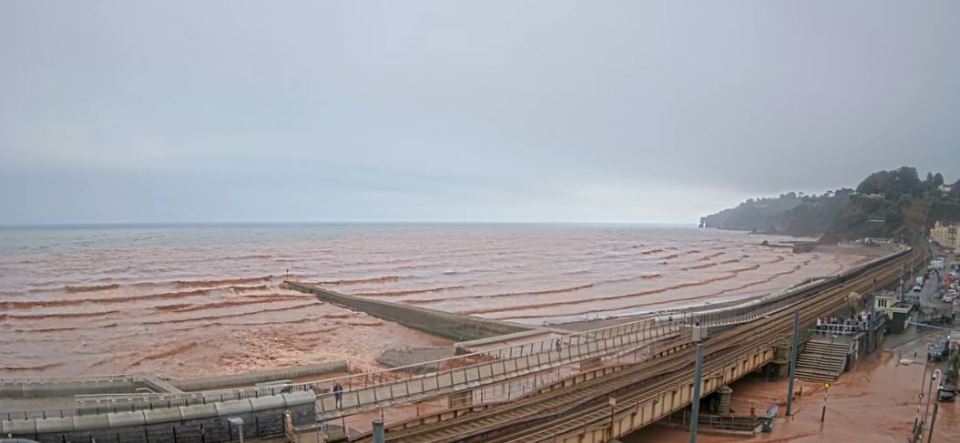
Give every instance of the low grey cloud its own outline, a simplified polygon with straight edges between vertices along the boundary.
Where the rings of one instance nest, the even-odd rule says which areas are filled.
[[[870,171],[904,165],[942,172],[951,181],[960,178],[957,156],[960,150],[960,58],[960,3],[951,1],[617,2],[278,2],[54,2],[13,0],[0,3],[0,212],[0,223],[168,221],[397,220],[687,222],[748,197],[798,190],[813,192],[853,185]]]

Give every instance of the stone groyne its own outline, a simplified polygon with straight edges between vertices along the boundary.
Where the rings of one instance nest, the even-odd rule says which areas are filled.
[[[474,317],[397,303],[391,303],[343,294],[323,289],[313,284],[291,281],[283,283],[291,289],[316,295],[320,300],[351,309],[364,312],[373,316],[424,332],[456,341],[474,340],[526,331],[534,328],[505,322]]]

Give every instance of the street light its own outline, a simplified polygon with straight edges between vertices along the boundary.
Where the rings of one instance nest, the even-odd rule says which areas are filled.
[[[822,424],[825,420],[826,407],[827,407],[828,392],[831,385],[828,383],[824,383],[824,400],[822,408],[821,417],[821,422]]]
[[[915,420],[914,426],[913,427],[915,435],[919,426],[922,426],[920,411],[923,405],[924,396],[923,389],[923,384],[926,379],[927,370],[929,365],[929,357],[928,360],[924,362],[923,370],[923,374],[921,378],[921,382],[920,389],[918,397],[918,405]]]
[[[938,379],[941,374],[941,369],[936,369],[932,374],[930,380],[928,384],[927,397],[927,402],[921,423],[925,425],[926,418],[929,410],[931,399],[932,384]]]
[[[935,403],[934,406],[933,415],[931,418],[931,423],[928,436],[927,443],[932,443],[932,438],[934,430],[935,421],[937,416],[938,411],[939,403]]]

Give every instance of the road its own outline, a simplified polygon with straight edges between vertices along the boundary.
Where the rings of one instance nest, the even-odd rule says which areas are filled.
[[[932,277],[927,279],[920,293],[920,299],[921,305],[925,308],[945,308],[949,306],[949,304],[941,302],[937,296],[939,284],[937,277]]]
[[[941,302],[940,302],[937,296],[937,291],[942,280],[937,280],[935,274],[930,274],[930,278],[927,278],[920,294],[920,302],[923,307],[934,307],[938,308],[947,306]],[[953,257],[946,257],[948,264]],[[944,271],[941,271],[940,275],[942,279],[944,275]],[[915,282],[910,282],[912,287]]]

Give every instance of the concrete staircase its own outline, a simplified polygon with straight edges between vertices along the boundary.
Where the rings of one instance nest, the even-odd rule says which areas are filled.
[[[845,369],[849,344],[844,341],[832,341],[828,339],[814,338],[808,341],[797,361],[796,372],[797,378],[807,381],[824,382],[834,382]]]

